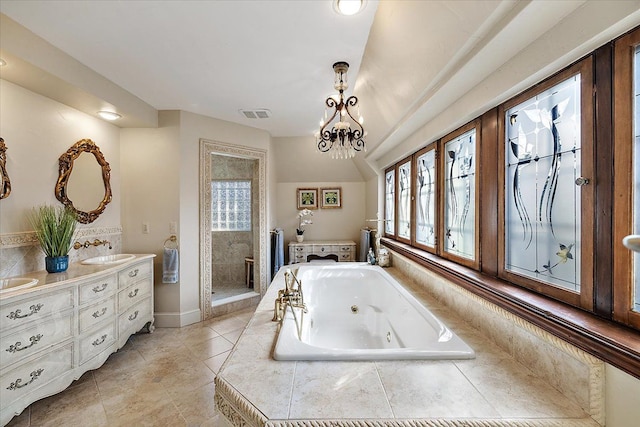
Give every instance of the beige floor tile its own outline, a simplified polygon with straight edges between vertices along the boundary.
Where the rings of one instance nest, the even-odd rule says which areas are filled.
[[[193,344],[187,347],[188,351],[197,359],[203,361],[217,355],[228,351],[233,348],[233,343],[221,336],[216,336],[215,338]]]
[[[216,412],[213,400],[215,372],[219,370],[241,332],[250,318],[253,311],[249,309],[207,322],[203,322],[183,328],[158,328],[151,334],[142,333],[132,336],[122,349],[111,355],[102,367],[86,373],[63,392],[34,403],[9,422],[8,427],[81,426],[104,426],[113,427],[126,426],[231,427],[224,418]]]
[[[218,373],[222,365],[227,358],[230,353],[230,351],[225,352],[212,357],[204,361],[204,362],[210,370],[211,369],[214,374]]]

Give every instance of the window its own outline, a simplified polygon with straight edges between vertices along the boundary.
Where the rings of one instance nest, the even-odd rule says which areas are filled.
[[[386,170],[385,175],[385,216],[384,214],[385,224],[384,228],[386,236],[395,236],[395,169]]]
[[[459,131],[443,139],[443,176],[444,180],[443,193],[443,251],[456,257],[472,261],[476,260],[476,181],[475,176],[476,162],[476,127],[467,130],[465,126]]]
[[[640,329],[640,254],[629,251],[620,242],[628,234],[640,234],[640,28],[636,30],[616,41],[614,51],[614,142],[615,169],[614,167],[614,226],[613,245],[614,319]]]
[[[252,196],[251,181],[243,180],[220,181],[215,180],[211,182],[212,196],[212,231],[251,231],[251,204]]]
[[[397,172],[398,192],[397,231],[397,237],[402,240],[410,241],[411,235],[411,225],[412,189],[411,160],[410,158],[398,166]]]
[[[436,163],[436,145],[435,143],[415,154],[416,159],[415,163],[416,175],[415,187],[416,197],[416,211],[415,215],[416,223],[415,242],[416,246],[432,252],[436,249],[437,226],[436,219],[437,174]]]

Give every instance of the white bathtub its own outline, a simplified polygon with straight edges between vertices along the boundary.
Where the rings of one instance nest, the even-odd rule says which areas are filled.
[[[329,265],[301,265],[296,274],[302,284],[304,299],[309,312],[305,313],[295,308],[300,325],[300,335],[290,307],[287,307],[274,351],[274,359],[279,360],[388,360],[411,359],[467,359],[476,357],[474,351],[424,307],[382,268],[362,263],[338,263]],[[283,288],[284,280],[273,284]]]

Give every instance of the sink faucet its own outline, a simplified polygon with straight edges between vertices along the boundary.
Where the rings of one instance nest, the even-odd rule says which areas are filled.
[[[277,322],[282,321],[285,308],[287,304],[292,308],[301,308],[306,314],[307,310],[304,300],[301,281],[297,279],[297,278],[290,268],[285,271],[285,289],[280,289],[274,305],[274,314],[272,321]]]
[[[94,246],[96,247],[100,245],[107,246],[108,244],[108,249],[112,249],[111,241],[95,239],[94,240],[93,242],[88,241],[88,240],[83,243],[76,241],[73,246],[74,249],[78,250],[81,248],[89,248],[90,246]]]

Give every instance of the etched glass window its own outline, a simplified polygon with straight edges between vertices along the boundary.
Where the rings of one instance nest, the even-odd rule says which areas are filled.
[[[505,116],[505,174],[505,269],[529,278],[576,292],[580,292],[580,250],[581,206],[580,187],[575,183],[581,172],[580,75],[576,75],[506,111]]]
[[[211,182],[212,196],[212,231],[251,231],[251,181],[244,180],[222,181],[216,180]]]
[[[395,215],[394,217],[395,190],[395,170],[391,170],[385,173],[385,224],[384,229],[386,234],[394,235],[394,223]]]
[[[398,167],[398,190],[399,194],[398,207],[398,237],[408,239],[410,239],[411,227],[410,215],[411,203],[411,161],[408,161]]]
[[[435,182],[436,174],[435,149],[432,149],[417,157],[416,162],[416,230],[415,239],[417,243],[431,247],[435,247],[436,236],[435,223]]]
[[[633,216],[634,220],[633,227],[633,234],[640,235],[640,45],[635,50],[633,65],[633,76],[634,106],[633,116],[634,118],[634,136],[633,159],[634,180],[633,189]],[[634,287],[633,310],[640,313],[640,253],[634,251],[633,256],[633,273]]]
[[[445,163],[445,209],[444,216],[445,232],[443,245],[445,251],[471,260],[475,260],[475,173],[476,131],[473,129],[445,143],[444,149]]]

